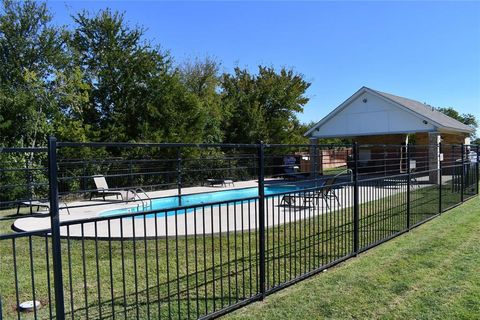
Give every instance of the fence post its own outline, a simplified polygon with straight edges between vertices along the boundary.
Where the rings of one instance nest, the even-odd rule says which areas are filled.
[[[83,161],[82,164],[83,171],[82,175],[83,175],[81,179],[81,185],[80,187],[84,193],[85,197],[89,196],[88,195],[87,191],[86,193],[87,187],[87,166],[85,161]]]
[[[234,178],[232,174],[231,163],[231,161],[230,156],[227,161],[228,169],[228,176],[229,180],[230,178],[232,179]]]
[[[28,156],[26,156],[26,163],[25,170],[26,168],[25,175],[27,187],[28,191],[27,189],[28,202],[29,200],[30,204],[33,200],[33,196],[34,197],[32,189],[33,189],[32,184],[32,180],[31,169],[29,163],[30,161]],[[30,214],[33,214],[33,206],[30,205]]]
[[[264,182],[264,144],[261,140],[258,147],[258,185],[259,207],[259,255],[260,253],[259,279],[261,298],[263,300],[265,296],[265,277],[266,279],[265,270],[265,205]]]
[[[310,167],[310,174],[311,178],[315,181],[315,186],[317,186],[317,139],[310,139]]]
[[[354,221],[353,248],[356,255],[358,255],[359,251],[359,202],[358,169],[358,143],[354,142],[353,146],[354,162],[354,190],[353,199],[354,205],[353,207]]]
[[[57,160],[57,141],[55,137],[49,137],[48,144],[48,163],[49,185],[50,212],[52,243],[53,272],[55,295],[55,306],[56,318],[60,320],[64,319],[64,297],[63,286],[62,263],[61,252],[60,227],[58,197],[58,183]]]
[[[411,163],[410,165],[411,157],[411,153],[410,149],[411,147],[409,143],[406,144],[407,152],[407,209],[406,213],[407,223],[407,230],[410,230],[410,225],[411,207],[410,203],[411,199]]]
[[[442,184],[443,180],[442,157],[442,144],[441,141],[438,145],[438,150],[439,164],[438,168],[439,174],[439,202],[438,206],[439,210],[439,214],[441,214],[443,209],[442,208]]]
[[[455,145],[452,144],[452,161],[453,165],[451,170],[453,170],[452,177],[452,193],[454,193],[458,191],[458,176],[456,168],[455,146]]]
[[[179,206],[182,206],[182,185],[181,166],[181,152],[179,147],[177,150],[177,186],[178,198],[178,202]]]
[[[465,173],[464,161],[465,155],[465,146],[462,142],[461,147],[461,202],[464,202],[464,189],[465,183],[464,179]]]
[[[480,149],[480,145],[477,145],[476,148],[476,162],[475,166],[476,174],[475,187],[476,185],[476,193],[478,196],[479,192],[479,177],[480,179],[479,166],[480,155],[479,153]]]
[[[315,181],[315,186],[317,182],[317,145],[315,140],[315,144],[313,146],[313,178]]]
[[[384,177],[388,176],[387,175],[387,164],[386,155],[387,153],[386,146],[384,143],[383,148],[383,163],[384,173]]]
[[[133,182],[133,176],[132,178],[133,172],[133,164],[131,159],[129,159],[128,166],[129,173],[128,178],[128,183],[130,188],[134,187]]]

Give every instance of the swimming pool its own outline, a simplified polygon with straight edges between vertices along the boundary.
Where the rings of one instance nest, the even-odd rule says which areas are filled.
[[[184,195],[181,198],[182,206],[188,206],[209,203],[214,203],[224,201],[256,197],[258,194],[258,188],[254,187],[252,188],[236,189],[204,193]],[[136,207],[117,209],[105,211],[100,213],[101,217],[115,216],[130,213],[134,213],[144,211],[157,210],[172,209],[179,206],[178,197],[176,196],[171,196],[152,200],[152,206],[144,207],[140,206]],[[293,185],[280,185],[276,186],[265,186],[265,195],[270,195],[302,189],[300,187]],[[185,210],[176,211],[172,210],[167,212],[167,216],[178,214],[184,214]],[[165,216],[165,212],[161,212],[158,216]],[[152,214],[147,216],[147,218],[151,218],[155,216]],[[191,212],[195,209],[188,209],[186,213]]]

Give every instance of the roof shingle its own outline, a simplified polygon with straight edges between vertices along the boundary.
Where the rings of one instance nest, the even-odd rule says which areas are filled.
[[[415,100],[410,99],[379,91],[371,88],[366,88],[386,98],[391,100],[416,113],[424,117],[441,126],[448,128],[466,132],[472,132],[475,130],[469,126],[464,124],[457,120],[448,116],[437,110],[433,107]]]

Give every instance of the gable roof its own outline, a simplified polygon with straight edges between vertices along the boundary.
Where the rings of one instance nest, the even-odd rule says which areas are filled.
[[[369,92],[391,102],[395,105],[406,110],[420,118],[434,124],[439,129],[443,129],[451,131],[466,133],[474,133],[474,128],[464,124],[459,121],[448,116],[437,110],[433,107],[415,100],[383,92],[366,87],[362,87],[355,93],[316,124],[305,133],[305,136],[310,136],[312,132],[321,126],[326,122],[332,118],[351,103],[355,99],[365,92]]]
[[[370,89],[370,90],[375,92],[407,108],[416,113],[418,113],[426,117],[432,122],[437,123],[446,128],[455,129],[459,131],[472,132],[475,130],[469,126],[464,124],[457,120],[448,116],[429,105],[422,103],[418,101],[402,97],[387,93],[381,92],[376,90]]]

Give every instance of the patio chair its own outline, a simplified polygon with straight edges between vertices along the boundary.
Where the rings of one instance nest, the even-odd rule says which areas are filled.
[[[131,190],[113,190],[109,188],[106,180],[103,175],[94,175],[93,178],[97,189],[90,194],[90,200],[96,195],[102,197],[105,202],[106,196],[115,195],[117,200],[119,195],[123,201],[127,201],[135,199],[135,192]]]
[[[40,211],[40,207],[46,208],[48,211],[50,207],[50,203],[47,201],[29,200],[27,201],[23,201],[18,203],[17,208],[17,215],[19,214],[21,206],[28,207],[30,208],[30,214],[34,213],[33,212],[32,208],[37,207],[35,212],[39,212]]]
[[[338,206],[341,206],[338,196],[336,195],[334,185],[337,179],[337,175],[335,177],[327,179],[325,181],[319,190],[311,192],[306,193],[303,197],[303,202],[305,206],[308,203],[315,205],[315,201],[318,206],[321,198],[325,203],[328,209],[329,207],[328,200],[335,199],[337,202]]]
[[[205,180],[210,187],[219,186],[225,187],[228,185],[234,186],[234,182],[233,179],[229,178],[210,178]]]
[[[320,197],[321,190],[318,190],[318,191],[302,193],[288,194],[282,196],[280,203],[280,205],[293,206],[294,206],[299,202],[303,201],[304,206],[305,205]],[[322,182],[321,183],[320,187],[322,187],[326,184],[326,180]]]
[[[48,213],[50,209],[50,203],[51,202],[47,201],[29,200],[27,201],[23,201],[18,203],[17,210],[17,215],[19,214],[21,205],[22,206],[29,207],[30,209],[30,214],[33,214],[33,207],[37,207],[36,213]],[[60,200],[59,205],[59,209],[66,209],[68,213],[70,215],[70,211],[68,206],[66,202],[61,202]],[[40,211],[41,206],[42,207],[46,209],[45,211]]]
[[[296,203],[296,196],[294,195],[284,195],[281,200],[280,203],[288,206],[294,206]]]
[[[228,185],[235,186],[234,183],[233,179],[227,178],[228,179],[224,179],[224,185],[226,186]]]
[[[275,175],[282,178],[285,180],[289,180],[294,181],[304,177],[300,174],[298,172],[299,168],[295,161],[297,161],[295,157],[291,155],[283,157],[283,163],[281,167],[283,171],[282,173]]]

